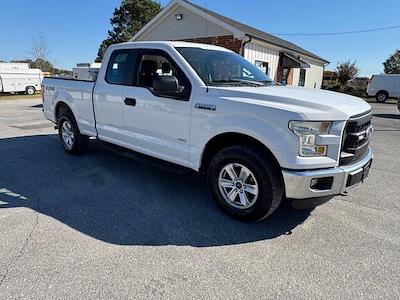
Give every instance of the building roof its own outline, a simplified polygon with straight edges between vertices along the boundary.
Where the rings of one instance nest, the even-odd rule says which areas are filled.
[[[200,49],[215,50],[226,52],[234,52],[226,48],[214,45],[201,43],[197,43],[182,41],[133,41],[131,42],[127,42],[115,44],[109,47],[114,47],[119,49],[119,45],[127,46],[132,45],[136,45],[147,46],[151,46],[168,45],[175,48],[183,47],[200,48]],[[122,49],[124,48],[123,46]]]
[[[310,52],[292,43],[257,29],[224,16],[221,15],[205,8],[192,3],[186,0],[179,0],[186,3],[223,22],[233,27],[247,35],[268,43],[291,50],[295,52],[299,53],[324,62],[329,63],[330,62]]]

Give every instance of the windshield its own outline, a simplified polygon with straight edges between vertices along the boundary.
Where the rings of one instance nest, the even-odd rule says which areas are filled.
[[[206,85],[270,85],[275,83],[268,76],[255,66],[238,54],[230,52],[188,47],[178,47],[176,48],[196,72]]]

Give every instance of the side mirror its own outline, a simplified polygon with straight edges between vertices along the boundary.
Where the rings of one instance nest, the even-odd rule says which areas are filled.
[[[160,75],[153,79],[153,90],[160,93],[177,92],[179,91],[179,85],[178,81],[176,77],[172,75]]]

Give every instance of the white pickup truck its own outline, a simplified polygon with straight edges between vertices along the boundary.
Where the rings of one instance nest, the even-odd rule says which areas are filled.
[[[338,195],[365,179],[369,172],[372,160],[372,154],[369,144],[372,130],[370,105],[361,99],[333,92],[301,88],[278,86],[266,75],[242,57],[224,48],[208,45],[180,42],[137,42],[113,45],[108,48],[96,82],[51,78],[44,78],[43,108],[45,117],[57,124],[60,140],[65,150],[72,154],[80,154],[84,152],[91,137],[205,173],[213,197],[225,212],[239,219],[251,221],[261,220],[272,213],[284,199],[306,199]]]

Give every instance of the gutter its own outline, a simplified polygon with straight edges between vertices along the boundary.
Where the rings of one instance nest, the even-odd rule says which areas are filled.
[[[243,42],[242,41],[241,51],[240,49],[240,53],[244,58],[245,46],[245,45],[251,42],[252,40],[252,36],[246,34],[244,35],[248,37],[248,40]]]

